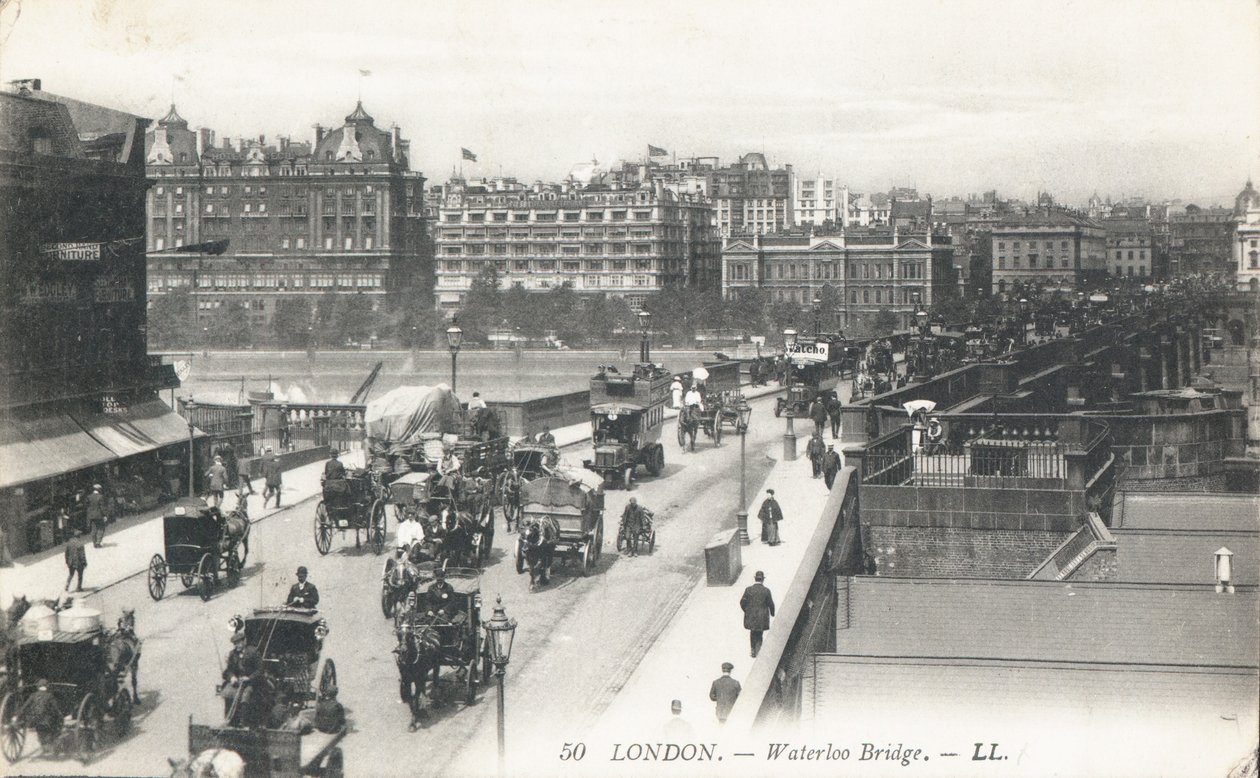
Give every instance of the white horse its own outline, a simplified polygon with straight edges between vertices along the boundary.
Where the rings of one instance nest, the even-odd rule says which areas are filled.
[[[193,759],[176,760],[168,758],[172,771],[172,778],[243,778],[245,773],[245,763],[238,753],[228,749],[216,748],[205,750]]]

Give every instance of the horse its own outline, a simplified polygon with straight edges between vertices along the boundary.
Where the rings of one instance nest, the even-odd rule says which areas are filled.
[[[422,725],[426,714],[423,705],[422,698],[426,691],[426,677],[432,672],[432,682],[435,689],[438,682],[441,665],[441,641],[436,629],[429,624],[417,621],[415,597],[409,598],[408,615],[400,620],[396,632],[398,643],[393,650],[400,677],[399,688],[401,701],[408,704],[412,718],[408,729],[413,732]]]
[[[249,550],[249,537],[252,525],[244,505],[239,503],[231,512],[224,516],[222,525],[221,548],[225,551],[239,544],[242,548],[241,565],[243,567],[248,556]]]
[[[440,541],[438,557],[443,563],[450,562],[457,564],[465,562],[471,553],[475,553],[472,540],[475,529],[475,521],[470,513],[445,508],[439,517],[436,533]]]
[[[696,439],[699,427],[698,412],[698,408],[694,406],[685,406],[680,412],[677,423],[678,423],[680,432],[684,437],[684,448],[687,448],[686,439],[689,439],[689,451],[694,452]]]
[[[135,633],[135,609],[124,609],[117,623],[117,630],[110,635],[106,647],[107,665],[112,675],[125,681],[126,674],[130,672],[133,700],[138,702],[140,698],[138,687],[138,665],[140,660],[142,642]]]
[[[501,423],[497,414],[492,408],[486,408],[476,409],[472,417],[472,429],[473,435],[484,442],[501,437]]]
[[[203,751],[194,758],[186,758],[179,760],[167,758],[172,769],[171,778],[245,778],[245,762],[239,754],[229,749],[215,748]]]
[[[530,583],[531,589],[537,585],[545,586],[549,582],[558,532],[553,522],[534,519],[525,524],[520,534],[523,555],[530,574]]]

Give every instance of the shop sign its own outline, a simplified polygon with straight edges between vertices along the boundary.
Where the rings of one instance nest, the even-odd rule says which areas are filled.
[[[42,246],[42,253],[50,255],[55,259],[66,261],[99,261],[101,257],[101,243],[53,243]]]

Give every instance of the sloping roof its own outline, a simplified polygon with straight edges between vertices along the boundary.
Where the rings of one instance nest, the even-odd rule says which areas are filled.
[[[0,91],[0,149],[30,154],[32,147],[32,137],[37,135],[50,138],[52,155],[81,159],[84,155],[78,134],[67,107],[61,104]]]
[[[1063,582],[912,579],[857,577],[850,582],[850,628],[837,630],[837,654],[860,655],[1118,662],[1143,661],[1171,664],[1258,666],[1257,590],[1241,589],[1234,595],[1216,595],[1211,586]]]
[[[1232,552],[1232,583],[1236,585],[1260,585],[1260,531],[1213,530],[1113,529],[1117,544],[1117,580],[1128,583],[1185,583],[1202,584],[1215,582],[1215,552],[1224,546]]]
[[[1166,492],[1149,494],[1125,492],[1119,504],[1114,523],[1116,527],[1149,529],[1242,530],[1260,531],[1260,495],[1209,493],[1196,492],[1178,493]]]

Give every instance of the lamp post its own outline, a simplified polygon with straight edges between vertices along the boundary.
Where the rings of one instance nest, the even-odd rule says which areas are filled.
[[[413,353],[418,350],[418,334],[416,325],[411,325],[411,334],[410,349]]]
[[[641,331],[640,358],[641,363],[650,363],[650,351],[649,326],[651,314],[645,310],[640,310],[637,315],[639,319]]]
[[[456,389],[457,369],[457,356],[462,343],[463,330],[457,325],[457,317],[453,317],[451,325],[446,331],[446,335],[451,357],[451,389],[454,393]]]
[[[516,620],[507,618],[500,597],[497,596],[492,618],[482,625],[486,633],[490,661],[494,664],[498,688],[497,724],[498,776],[505,776],[505,709],[504,686],[505,669],[509,662],[514,635],[517,625]]]
[[[739,432],[741,444],[740,449],[741,458],[740,477],[740,490],[739,509],[737,513],[737,532],[740,545],[749,545],[747,502],[746,497],[746,435],[750,419],[751,409],[746,401],[742,401],[736,409],[738,414],[737,431]]]
[[[814,323],[814,328],[813,333],[816,339],[819,337],[821,331],[820,326],[821,307],[822,301],[820,297],[816,296],[812,298],[812,308]]]
[[[788,328],[783,331],[786,353],[787,401],[785,410],[786,426],[783,442],[783,457],[785,461],[792,461],[797,458],[796,445],[796,437],[793,424],[794,408],[792,394],[792,353],[797,341],[798,333],[794,328]]]
[[[183,406],[185,413],[185,419],[187,423],[189,436],[188,485],[188,495],[190,498],[195,497],[195,457],[194,434],[195,429],[192,417],[192,413],[196,407],[195,401],[191,395],[183,400]]]

